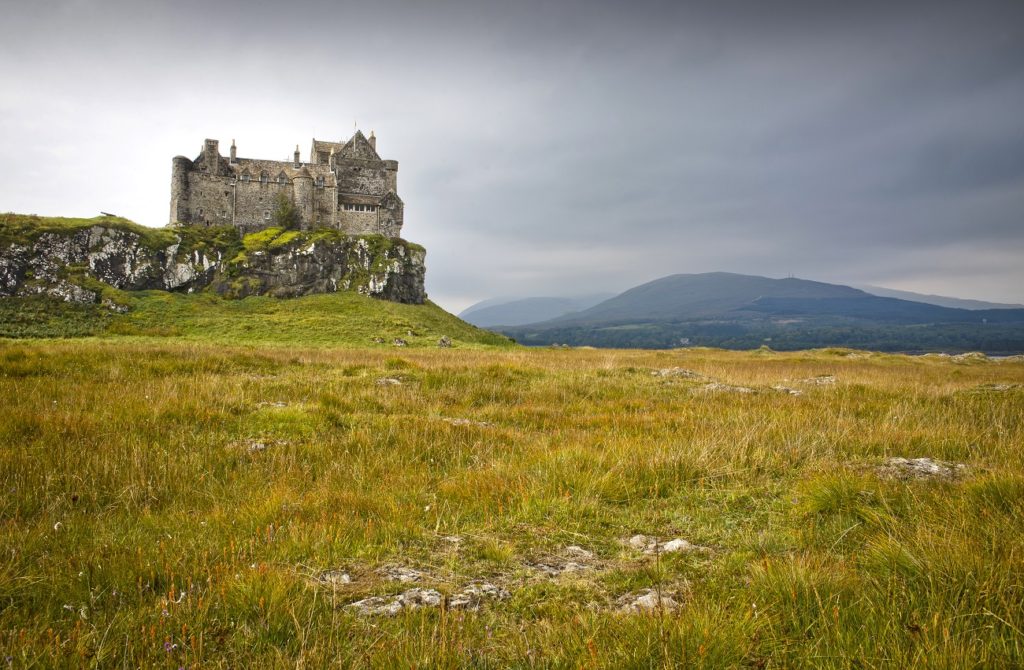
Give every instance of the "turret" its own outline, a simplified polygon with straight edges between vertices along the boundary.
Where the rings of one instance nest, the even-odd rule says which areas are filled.
[[[376,139],[375,134],[373,130],[371,130],[371,134],[369,138],[368,137],[368,142],[372,148],[376,151]]]
[[[308,229],[314,227],[313,214],[314,209],[313,204],[314,193],[312,176],[306,168],[302,168],[293,178],[294,198],[295,207],[299,212],[303,227]]]
[[[193,167],[193,162],[185,156],[176,156],[172,160],[171,194],[169,223],[188,222],[189,218],[189,193],[188,174]]]
[[[232,139],[232,143],[230,149],[230,164],[237,164],[237,153],[235,141],[236,140]]]
[[[294,168],[297,169],[301,167],[299,145],[296,146],[294,153]]]

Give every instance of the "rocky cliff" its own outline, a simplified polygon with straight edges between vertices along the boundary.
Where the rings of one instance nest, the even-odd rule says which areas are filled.
[[[241,238],[234,229],[182,226],[157,229],[146,228],[116,217],[99,217],[95,219],[56,219],[6,214],[0,216],[0,296],[48,295],[68,302],[87,303],[106,302],[113,309],[119,308],[104,287],[129,291],[146,290],[186,291],[211,290],[227,298],[260,295],[288,297],[348,290],[391,301],[417,304],[424,303],[424,249],[399,239],[374,236],[346,236],[335,230],[291,231],[271,228]]]

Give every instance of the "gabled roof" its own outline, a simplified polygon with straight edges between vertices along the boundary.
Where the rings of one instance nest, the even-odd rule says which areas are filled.
[[[313,140],[313,151],[314,155],[318,152],[322,151],[328,153],[332,151],[337,152],[341,150],[344,144],[340,142],[333,142],[314,139]]]
[[[369,160],[382,160],[361,131],[357,130],[353,136],[340,150],[335,152],[335,158]]]

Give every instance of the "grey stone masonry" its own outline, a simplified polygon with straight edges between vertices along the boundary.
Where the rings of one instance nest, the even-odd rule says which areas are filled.
[[[398,161],[381,159],[376,150],[376,138],[372,132],[369,138],[357,131],[347,142],[312,141],[309,162],[301,162],[297,145],[291,160],[279,161],[239,157],[233,140],[228,157],[221,156],[218,140],[206,139],[199,156],[193,160],[181,155],[172,160],[170,223],[213,226],[231,224],[245,234],[261,230],[274,225],[274,215],[282,195],[295,206],[303,230],[333,228],[351,235],[379,234],[388,237],[401,237],[404,204],[397,193]]]

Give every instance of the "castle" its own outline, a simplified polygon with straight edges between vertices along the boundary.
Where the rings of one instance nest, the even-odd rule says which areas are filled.
[[[233,140],[228,158],[220,156],[218,140],[206,139],[201,153],[194,161],[179,155],[172,160],[170,224],[233,225],[245,234],[273,226],[281,194],[293,204],[302,229],[335,228],[352,235],[376,234],[399,238],[403,221],[403,203],[397,194],[397,161],[381,159],[376,150],[376,139],[372,131],[369,138],[358,130],[346,143],[313,140],[308,163],[301,162],[298,145],[292,161],[239,158]]]

